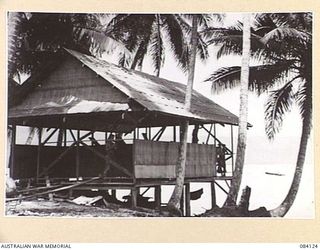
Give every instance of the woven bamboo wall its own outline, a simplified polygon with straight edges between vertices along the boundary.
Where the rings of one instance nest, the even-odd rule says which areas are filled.
[[[15,156],[13,174],[13,179],[36,178],[37,160],[37,154],[38,146],[21,145],[16,145],[15,150]],[[79,157],[80,161],[79,172],[79,177],[95,177],[102,173],[105,167],[105,161],[83,147],[79,147]],[[53,167],[49,173],[49,178],[72,178],[76,177],[76,148],[73,148]],[[62,152],[66,150],[66,147],[45,146],[41,148],[40,167],[40,172],[58,157]],[[120,149],[114,152],[112,158],[132,172],[132,145],[122,145]],[[117,169],[111,168],[107,175],[111,177],[126,176]],[[104,146],[90,146],[101,153],[103,153],[105,148]]]
[[[136,178],[175,178],[175,165],[177,160],[179,143],[171,142],[160,142],[136,140],[134,144],[134,153],[133,151],[135,174]],[[215,171],[216,153],[213,145],[192,144],[188,144],[187,152],[186,171],[186,177],[192,178],[195,177],[210,177],[215,176]]]

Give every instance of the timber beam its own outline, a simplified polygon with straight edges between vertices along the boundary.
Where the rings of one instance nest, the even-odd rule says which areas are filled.
[[[88,136],[91,135],[92,132],[91,132],[86,133],[86,134],[79,138],[79,141],[76,141],[74,142],[62,153],[52,162],[44,169],[43,170],[38,176],[39,177],[40,177],[48,173],[48,171],[54,167],[70,150],[82,140]]]

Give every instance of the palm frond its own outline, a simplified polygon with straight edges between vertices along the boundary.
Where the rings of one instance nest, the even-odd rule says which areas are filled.
[[[130,67],[132,60],[132,53],[127,53],[124,51],[120,51],[118,55],[118,65],[122,67],[129,68],[130,68]]]
[[[311,35],[303,31],[297,30],[296,28],[288,27],[278,27],[273,29],[269,32],[265,34],[261,40],[264,44],[268,44],[268,43],[277,41],[278,42],[282,42],[287,39],[299,41],[300,43],[304,43],[309,40],[311,39]]]
[[[295,95],[295,99],[298,105],[303,122],[309,126],[312,126],[312,99],[313,101],[312,94],[312,86],[310,83],[304,82],[304,84],[300,87],[298,91]]]
[[[185,61],[185,54],[183,53],[187,52],[184,50],[185,44],[185,38],[181,28],[177,19],[175,15],[171,15],[167,14],[168,15],[161,15],[161,19],[163,24],[163,29],[166,33],[170,46],[174,56],[177,60],[179,65],[182,69],[186,69],[187,67],[187,62],[189,61]]]
[[[25,35],[23,31],[23,26],[27,19],[26,19],[24,14],[20,12],[8,12],[8,77],[12,79],[16,76],[20,77],[19,76],[19,70],[21,70],[21,65],[19,65],[24,54],[25,40]]]
[[[265,92],[272,87],[277,84],[287,79],[289,75],[291,62],[291,61],[274,64],[267,64],[263,65],[251,66],[249,70],[249,90],[254,92],[259,95]],[[211,76],[204,81],[211,82],[212,86],[212,93],[218,93],[233,88],[239,85],[240,81],[241,66],[234,66],[232,67],[224,67],[219,69],[211,74]]]
[[[224,67],[220,68],[211,74],[211,76],[204,81],[207,82],[211,82],[212,87],[211,89],[213,93],[219,93],[229,89],[231,89],[239,85],[240,81],[240,77],[241,67],[237,66],[232,66],[234,67]]]
[[[197,55],[198,54],[200,58],[200,59],[204,61],[205,60],[209,58],[209,56],[208,47],[206,43],[202,38],[198,36]]]
[[[242,55],[242,26],[234,26],[227,29],[209,29],[204,36],[208,37],[211,33],[211,38],[207,42],[208,45],[213,45],[220,46],[217,52],[217,57],[219,60],[222,56],[233,55],[231,54],[238,55]],[[251,45],[251,52],[252,56],[262,51],[265,45],[260,41],[261,37],[255,33],[255,31],[251,29],[251,39],[250,37]]]
[[[285,113],[289,112],[291,108],[294,98],[294,94],[292,90],[292,80],[288,82],[288,83],[278,90],[272,91],[269,97],[265,107],[265,131],[269,140],[273,139],[276,133],[279,132],[282,126]]]
[[[152,62],[154,67],[154,70],[156,73],[158,77],[160,73],[160,68],[162,67],[164,60],[164,52],[163,41],[161,33],[161,27],[159,21],[158,23],[159,17],[157,17],[157,22],[153,23],[152,31],[150,41],[150,45],[149,52],[152,58]]]

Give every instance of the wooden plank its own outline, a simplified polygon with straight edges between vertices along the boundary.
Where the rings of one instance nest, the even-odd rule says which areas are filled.
[[[52,190],[41,192],[36,194],[23,197],[12,198],[6,199],[6,202],[12,201],[23,200],[33,198],[39,196],[48,194],[62,191],[67,190],[92,182],[96,180],[101,179],[101,177],[94,177],[90,179],[85,181],[75,183],[75,184],[58,188]]]
[[[45,145],[51,138],[56,132],[57,130],[58,132],[58,128],[57,128],[55,129],[54,129],[52,133],[42,142],[42,145]]]
[[[215,182],[216,185],[227,195],[228,195],[228,192],[217,182]]]
[[[135,177],[138,178],[175,178],[175,165],[136,165],[134,166],[135,172]]]

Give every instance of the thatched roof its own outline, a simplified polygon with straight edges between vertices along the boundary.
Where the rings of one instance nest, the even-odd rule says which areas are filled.
[[[112,120],[116,119],[115,114],[131,114],[131,119],[138,121],[134,126],[152,126],[175,125],[182,119],[189,119],[191,124],[204,123],[238,124],[238,118],[230,112],[196,91],[193,91],[190,113],[184,109],[184,100],[186,85],[160,78],[134,70],[126,69],[97,58],[74,51],[66,49],[67,55],[56,69],[46,72],[46,77],[42,76],[41,80],[33,79],[30,84],[34,86],[19,104],[8,109],[9,120],[17,124],[36,125],[37,121],[43,126],[47,126],[44,117],[58,126],[57,119],[49,119],[54,117],[63,122],[70,121],[70,129],[78,126],[76,121],[71,122],[72,117],[76,118],[95,117],[100,120],[104,117],[113,115]],[[108,129],[100,126],[107,121],[101,121],[98,129]],[[144,123],[140,120],[144,113]],[[86,129],[91,124],[87,121]],[[106,120],[110,121],[111,116]]]

